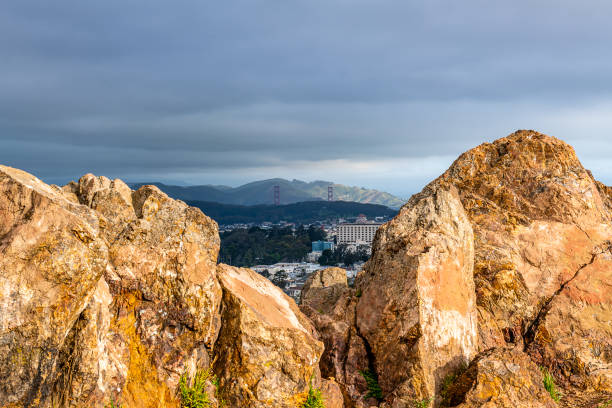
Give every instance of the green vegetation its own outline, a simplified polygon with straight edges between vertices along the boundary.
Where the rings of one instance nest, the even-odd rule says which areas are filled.
[[[464,364],[457,369],[457,371],[451,373],[446,376],[443,381],[441,388],[440,387],[441,406],[444,407],[450,406],[450,400],[451,396],[449,393],[450,388],[456,381],[460,375],[464,373],[468,366]]]
[[[259,264],[272,264],[280,262],[288,262],[301,261],[311,249],[311,242],[325,239],[325,234],[323,230],[312,226],[308,228],[301,226],[294,231],[290,228],[274,228],[267,230],[255,227],[230,231],[220,234],[221,246],[219,258],[220,262],[226,263],[234,266],[247,267]]]
[[[111,400],[109,404],[104,407],[109,408],[121,408],[123,407],[119,404],[118,406],[115,402],[111,397]]]
[[[358,299],[359,298],[362,296],[362,292],[361,288],[358,288],[356,291],[355,295]]]
[[[364,378],[367,384],[368,390],[368,394],[366,394],[366,398],[374,398],[380,401],[383,399],[382,389],[380,387],[376,374],[372,372],[368,369],[360,371],[360,373]]]
[[[561,397],[560,393],[557,391],[555,383],[554,378],[546,368],[547,367],[540,367],[543,375],[543,381],[545,389],[547,390],[551,397],[555,402],[559,402]]]
[[[347,245],[339,245],[333,250],[324,250],[318,261],[320,265],[327,266],[335,266],[341,263],[348,265],[352,265],[357,262],[362,261],[366,261],[370,258],[365,246],[361,246],[355,251],[350,251],[347,249]]]
[[[198,371],[193,379],[188,379],[187,375],[183,374],[180,379],[177,392],[180,398],[182,408],[207,408],[212,405],[206,390],[208,380],[214,380],[211,369],[209,369]]]
[[[612,407],[612,400],[609,400],[604,402],[600,403],[597,408],[607,408]]]
[[[292,204],[276,206],[272,205],[262,205],[248,206],[224,204],[215,202],[193,201],[187,201],[187,204],[200,208],[206,215],[212,218],[221,225],[225,225],[241,223],[252,223],[259,224],[265,222],[277,223],[283,221],[298,224],[309,224],[320,221],[333,220],[340,218],[353,218],[363,214],[370,218],[381,216],[391,218],[397,214],[397,210],[380,205],[338,201],[305,201]]]
[[[312,383],[310,385],[307,397],[301,408],[325,408],[324,401],[320,390],[312,387]]]
[[[428,408],[432,400],[432,398],[426,398],[419,401],[415,400],[414,403],[414,408]]]

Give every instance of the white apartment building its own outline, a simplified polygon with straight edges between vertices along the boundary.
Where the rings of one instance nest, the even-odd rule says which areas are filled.
[[[359,223],[349,223],[339,224],[337,237],[338,241],[338,244],[362,244],[371,245],[377,230],[381,223],[373,223],[361,222]]]

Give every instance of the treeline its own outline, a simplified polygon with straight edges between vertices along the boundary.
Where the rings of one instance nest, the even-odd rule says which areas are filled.
[[[342,264],[349,266],[362,261],[364,262],[368,260],[370,256],[365,246],[360,246],[354,251],[349,250],[346,245],[338,245],[333,251],[328,249],[323,251],[321,256],[319,259],[319,264],[326,266],[335,266]]]
[[[263,229],[255,226],[249,229],[238,229],[221,233],[220,262],[236,266],[247,267],[259,264],[272,264],[280,262],[295,262],[302,261],[311,249],[311,241],[325,240],[325,232],[313,226],[306,228],[300,226],[294,232],[291,227],[284,228],[276,227],[269,229]]]
[[[310,224],[318,221],[333,220],[340,218],[353,218],[361,214],[371,218],[380,216],[390,218],[396,215],[397,211],[382,205],[364,204],[355,202],[333,201],[309,201],[277,206],[267,205],[243,206],[200,201],[186,201],[190,205],[200,208],[204,213],[222,225],[242,223],[252,223],[259,224],[265,222],[277,223],[281,220],[298,224]]]

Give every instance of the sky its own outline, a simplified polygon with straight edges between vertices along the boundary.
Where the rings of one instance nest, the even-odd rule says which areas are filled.
[[[612,183],[612,1],[509,1],[275,0],[141,0],[8,0],[0,2],[0,163],[23,169],[48,182],[63,184],[88,172],[129,181],[158,181],[177,184],[238,184],[275,177],[330,181],[379,189],[407,198],[444,171],[459,154],[479,144],[503,137],[518,129],[534,129],[572,143],[582,162],[601,182]]]

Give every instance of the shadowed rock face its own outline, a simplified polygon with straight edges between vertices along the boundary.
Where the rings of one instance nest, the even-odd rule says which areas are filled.
[[[358,332],[355,322],[356,315],[355,310],[358,298],[354,289],[348,287],[345,270],[338,268],[329,268],[312,273],[303,289],[300,305],[300,309],[310,318],[325,345],[325,349],[320,362],[321,375],[325,377],[332,377],[337,381],[344,396],[344,402],[347,407],[368,407],[372,404],[376,404],[375,400],[366,397],[368,391],[366,381],[360,372],[370,369],[367,352],[364,341]]]
[[[311,376],[315,386],[319,386],[318,363],[322,348],[310,324],[293,303],[268,281],[247,270],[235,271],[217,263],[219,240],[216,224],[199,210],[170,198],[156,188],[148,185],[132,192],[122,181],[88,175],[62,188],[47,185],[30,175],[15,169],[0,166],[0,352],[0,406],[29,407],[74,406],[103,407],[114,401],[126,407],[179,407],[175,391],[181,375],[208,368],[216,355],[220,380],[224,381],[231,401],[241,401],[238,406],[265,406],[267,400],[300,399],[307,392]],[[245,360],[227,358],[228,350],[239,346]],[[273,293],[278,302],[270,309],[270,298],[253,296],[262,293]],[[213,406],[217,406],[215,387],[210,384],[209,392]],[[256,372],[244,368],[261,362],[262,371]],[[255,383],[258,392],[244,399]],[[222,322],[222,299],[226,321]],[[220,331],[233,337],[219,337]],[[218,274],[223,274],[223,290]],[[265,355],[266,361],[256,360]]]

